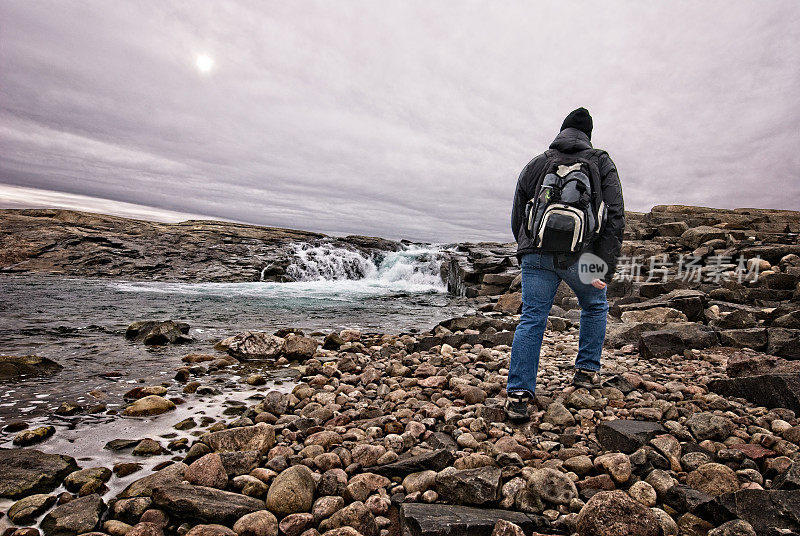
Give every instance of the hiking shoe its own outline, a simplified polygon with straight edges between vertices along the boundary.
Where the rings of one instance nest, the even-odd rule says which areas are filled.
[[[513,422],[524,422],[529,420],[528,401],[530,396],[527,392],[521,391],[523,392],[513,392],[508,394],[505,406],[506,417]]]
[[[599,374],[594,371],[580,369],[576,369],[572,380],[571,385],[580,388],[592,389],[600,386],[600,381]]]

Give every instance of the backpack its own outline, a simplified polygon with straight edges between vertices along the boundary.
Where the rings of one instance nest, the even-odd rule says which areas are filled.
[[[526,204],[525,221],[525,231],[533,242],[533,246],[546,252],[557,253],[575,253],[583,250],[599,236],[606,218],[606,211],[602,196],[599,170],[594,161],[549,149],[545,154],[547,159],[542,172],[535,184],[534,195]]]

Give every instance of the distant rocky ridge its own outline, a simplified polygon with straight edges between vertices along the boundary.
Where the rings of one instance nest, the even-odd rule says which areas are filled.
[[[290,245],[294,243],[326,244],[359,251],[368,256],[380,251],[396,251],[402,248],[401,243],[380,238],[363,236],[331,237],[319,233],[208,220],[191,220],[174,224],[153,222],[63,209],[0,209],[0,273],[51,273],[77,277],[104,277],[134,280],[160,280],[210,282],[282,281],[289,279],[284,270],[293,260]]]

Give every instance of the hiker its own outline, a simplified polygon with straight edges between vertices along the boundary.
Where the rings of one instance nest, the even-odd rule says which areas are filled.
[[[517,253],[522,275],[522,315],[514,335],[507,386],[506,414],[511,421],[525,422],[529,419],[528,402],[534,398],[541,346],[548,317],[559,282],[564,280],[577,296],[581,308],[579,344],[572,385],[587,388],[599,385],[600,358],[605,336],[607,310],[606,287],[613,277],[620,252],[625,222],[622,191],[615,165],[606,152],[592,147],[591,140],[593,120],[586,108],[578,108],[567,116],[549,150],[533,159],[522,171],[517,183],[512,213],[512,230],[518,245]]]

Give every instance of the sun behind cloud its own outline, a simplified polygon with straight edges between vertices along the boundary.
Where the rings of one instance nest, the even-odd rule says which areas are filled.
[[[195,64],[199,72],[205,74],[210,73],[214,66],[214,61],[209,55],[203,54],[196,55]]]

